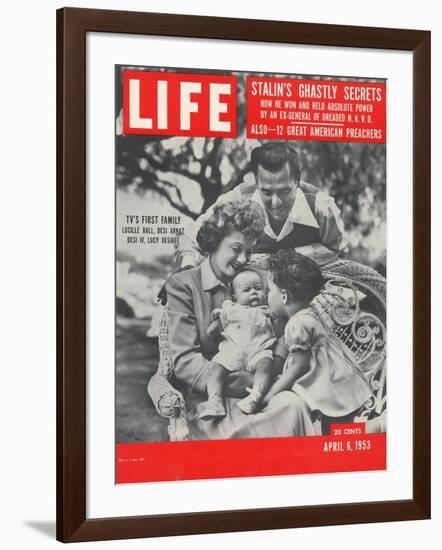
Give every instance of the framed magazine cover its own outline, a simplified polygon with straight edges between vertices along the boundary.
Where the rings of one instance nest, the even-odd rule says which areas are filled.
[[[57,285],[57,539],[67,542],[430,518],[430,32],[420,31],[65,8],[57,11]]]

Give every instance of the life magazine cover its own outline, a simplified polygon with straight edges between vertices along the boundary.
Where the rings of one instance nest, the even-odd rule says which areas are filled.
[[[115,291],[116,483],[124,483],[373,470],[386,469],[387,396],[386,343],[386,80],[366,77],[256,73],[179,68],[115,66],[115,190],[116,286]]]

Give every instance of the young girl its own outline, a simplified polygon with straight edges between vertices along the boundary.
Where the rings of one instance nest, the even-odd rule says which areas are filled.
[[[285,344],[289,353],[282,375],[273,385],[265,397],[264,402],[268,402],[273,396],[283,391],[291,389],[304,400],[312,411],[318,410],[328,417],[342,417],[354,412],[370,398],[372,393],[368,383],[347,349],[342,343],[327,327],[321,316],[321,308],[314,298],[323,286],[323,280],[319,267],[314,261],[291,250],[281,250],[272,258],[269,276],[269,286],[268,303],[275,315],[285,315],[289,317],[285,330]]]

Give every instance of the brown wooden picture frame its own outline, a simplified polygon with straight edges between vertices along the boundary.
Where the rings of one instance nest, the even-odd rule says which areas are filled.
[[[65,8],[57,10],[57,349],[57,539],[66,542],[289,528],[298,527],[423,519],[430,518],[430,32],[426,31],[360,27],[133,12]],[[414,239],[413,308],[413,499],[405,500],[196,513],[92,519],[86,519],[86,242],[86,36],[87,32],[136,34],[203,39],[219,39],[410,51],[413,55],[413,115],[414,119],[413,154],[413,231]]]

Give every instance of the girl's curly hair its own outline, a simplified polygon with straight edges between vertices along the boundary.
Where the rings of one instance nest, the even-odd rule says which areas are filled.
[[[321,271],[318,264],[311,259],[293,250],[279,250],[276,254],[270,257],[270,270],[273,281],[276,286],[287,291],[290,299],[294,301],[301,299],[311,301],[320,291],[324,283]]]
[[[254,201],[248,199],[243,198],[215,205],[211,214],[208,218],[203,221],[196,237],[197,242],[202,251],[207,254],[215,251],[223,239],[233,231],[239,231],[248,238],[253,240],[258,239],[262,236],[265,225],[265,215],[261,206]]]

